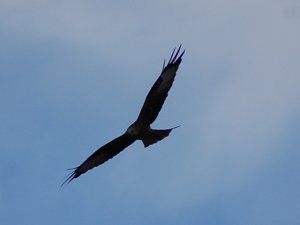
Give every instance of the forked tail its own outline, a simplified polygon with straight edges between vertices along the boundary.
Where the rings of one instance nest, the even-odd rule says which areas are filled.
[[[148,146],[153,144],[163,139],[169,135],[172,130],[179,127],[180,126],[178,126],[168,129],[163,129],[159,130],[155,129],[150,129],[148,133],[142,139],[142,141],[144,145],[144,147],[148,147]]]

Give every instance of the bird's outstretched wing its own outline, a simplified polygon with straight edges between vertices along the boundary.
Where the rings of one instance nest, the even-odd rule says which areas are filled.
[[[150,90],[146,98],[137,120],[149,125],[154,122],[158,115],[162,107],[175,78],[177,70],[182,60],[182,57],[185,51],[184,51],[179,55],[180,50],[181,48],[181,44],[175,54],[175,47],[167,65],[165,67],[165,61],[164,63],[162,71],[160,75]]]
[[[83,174],[89,170],[102,164],[108,160],[115,156],[127,147],[133,143],[136,139],[132,136],[126,133],[124,133],[124,134],[116,138],[110,142],[101,147],[85,160],[80,166],[73,168],[74,170],[63,183],[62,185],[69,182]]]

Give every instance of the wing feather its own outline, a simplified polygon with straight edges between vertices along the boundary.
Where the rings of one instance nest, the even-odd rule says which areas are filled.
[[[165,60],[162,71],[160,75],[150,90],[146,98],[142,108],[138,117],[138,120],[144,123],[149,125],[154,122],[158,115],[163,105],[166,98],[175,78],[178,68],[182,60],[182,57],[185,51],[184,51],[179,55],[180,50],[181,48],[181,44],[177,51],[174,47],[174,49],[168,63],[165,67]]]
[[[74,171],[73,171],[63,183],[62,185],[70,182],[74,179],[78,177],[88,171],[102,164],[112,158],[118,154],[127,147],[132,144],[135,140],[136,139],[126,133],[124,133],[124,134],[116,138],[110,142],[101,147],[85,160],[80,166],[73,168]]]

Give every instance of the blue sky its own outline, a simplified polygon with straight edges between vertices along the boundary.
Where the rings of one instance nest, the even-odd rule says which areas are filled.
[[[0,91],[1,112],[0,117],[0,223],[4,225],[76,224],[140,224],[180,224],[267,225],[300,224],[299,168],[300,97],[300,4],[297,0],[205,1],[124,1],[120,2],[102,1],[35,1],[7,0],[0,2]],[[168,59],[173,48],[181,43],[186,51],[177,77],[162,111],[152,127],[167,128],[181,124],[169,137],[145,150],[141,142],[136,142],[112,160],[80,177],[64,187],[59,187],[68,173],[67,168],[77,166],[99,147],[122,133],[135,119],[147,93],[159,74],[164,58]]]

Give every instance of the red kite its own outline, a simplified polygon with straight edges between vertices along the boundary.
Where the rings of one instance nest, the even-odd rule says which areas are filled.
[[[101,147],[85,160],[80,166],[73,168],[74,171],[70,174],[63,184],[69,182],[83,174],[89,170],[102,164],[117,155],[127,147],[137,140],[141,140],[146,147],[155,143],[163,139],[169,135],[171,131],[177,127],[162,130],[152,129],[150,126],[156,119],[161,109],[175,78],[179,66],[181,62],[184,51],[179,55],[181,44],[175,54],[175,49],[174,49],[167,65],[165,67],[165,61],[160,75],[150,90],[146,98],[139,115],[136,121],[128,127],[125,133]]]

